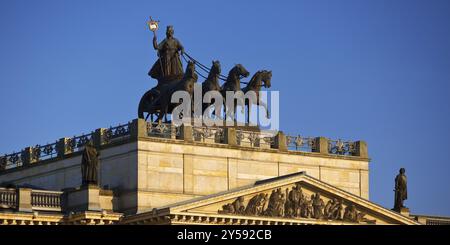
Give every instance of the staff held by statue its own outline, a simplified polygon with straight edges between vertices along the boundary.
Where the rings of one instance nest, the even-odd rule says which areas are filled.
[[[147,25],[150,31],[152,31],[154,36],[153,37],[153,43],[156,43],[157,39],[156,36],[156,32],[159,28],[159,21],[153,20],[151,16],[149,16],[149,21],[147,21]],[[164,77],[164,74],[161,61],[160,58],[159,61],[161,69],[162,74]],[[159,50],[157,50],[157,53],[158,57],[160,57],[159,52]]]

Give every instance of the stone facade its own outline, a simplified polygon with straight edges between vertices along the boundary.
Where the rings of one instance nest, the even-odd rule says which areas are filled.
[[[97,129],[90,136],[100,149],[100,160],[99,181],[101,188],[113,190],[116,196],[115,211],[129,214],[143,212],[169,204],[236,188],[252,184],[256,181],[303,171],[309,175],[364,198],[369,199],[369,161],[365,147],[348,154],[334,154],[327,150],[327,138],[319,137],[316,142],[319,147],[311,147],[310,151],[288,149],[288,141],[279,139],[290,139],[281,133],[271,138],[261,132],[251,133],[246,138],[242,132],[233,128],[222,129],[221,139],[201,128],[200,129],[183,126],[177,129],[169,125],[163,128],[149,124],[142,120],[134,120],[116,137],[105,138],[108,132],[106,129]],[[63,145],[64,152],[57,157],[31,163],[14,168],[7,169],[0,172],[0,183],[19,185],[27,185],[49,190],[61,190],[81,186],[80,151],[66,151],[67,147]],[[58,142],[74,142],[77,140],[64,138]],[[357,154],[364,154],[363,158]],[[29,152],[34,150],[29,148]]]
[[[198,144],[186,144],[182,142],[166,142],[149,139],[138,141],[138,206],[143,211],[178,201],[205,195],[212,194],[252,184],[256,181],[303,171],[314,177],[343,189],[349,192],[367,199],[369,194],[368,179],[369,172],[367,159],[362,159],[355,157],[330,157],[325,155],[290,152],[281,152],[274,150],[235,148],[227,146],[217,146]],[[168,198],[154,198],[158,196],[168,196]]]
[[[127,124],[107,129],[98,129],[87,135],[59,139],[56,143],[42,146],[26,147],[23,151],[0,157],[0,216],[0,224],[189,224],[396,224],[419,224],[424,220],[423,216],[412,218],[381,207],[369,201],[369,161],[366,142],[360,141],[353,142],[328,139],[324,137],[306,138],[298,136],[288,136],[279,131],[275,136],[267,132],[253,131],[237,128],[214,128],[152,124],[138,119]],[[93,141],[100,153],[99,185],[81,185],[81,153],[87,141]],[[298,188],[302,189],[301,194],[291,194]],[[447,221],[441,218],[440,223]]]

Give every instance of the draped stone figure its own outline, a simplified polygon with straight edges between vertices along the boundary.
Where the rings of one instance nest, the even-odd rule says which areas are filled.
[[[173,37],[174,33],[173,26],[167,26],[166,34],[166,38],[162,42],[158,44],[157,42],[156,33],[153,39],[153,46],[156,51],[157,49],[158,57],[159,57],[150,70],[148,75],[155,79],[157,79],[159,84],[162,81],[169,81],[180,80],[183,76],[183,70],[179,52],[183,53],[184,49],[181,43],[177,39]]]
[[[295,217],[300,216],[301,205],[303,197],[303,195],[301,187],[297,182],[296,185],[290,191],[286,193],[287,199],[285,205],[285,216],[288,217]]]
[[[281,188],[276,189],[278,190],[273,190],[270,196],[268,202],[269,200],[268,206],[264,213],[265,215],[273,217],[280,217],[284,216],[284,208],[286,199],[285,194],[281,193]]]
[[[329,218],[336,220],[340,220],[342,216],[342,211],[343,207],[342,204],[342,199],[341,201],[337,201],[335,198],[334,203],[334,204],[331,208],[329,212]]]
[[[241,196],[231,203],[227,204],[226,204],[222,206],[222,210],[218,210],[218,213],[223,214],[244,214],[245,210],[244,202],[244,198],[245,197]]]
[[[82,184],[85,185],[92,184],[97,185],[98,183],[98,168],[99,162],[98,158],[99,154],[93,145],[93,144],[90,140],[85,146],[82,156],[81,170],[82,172]]]
[[[358,213],[354,204],[349,204],[345,209],[344,215],[343,218],[344,221],[353,222],[358,222]]]
[[[304,197],[302,201],[301,199],[301,204],[300,216],[304,218],[309,218],[313,217],[313,210],[312,203],[312,199],[307,198],[309,197]],[[313,194],[311,198],[314,198],[314,196]]]
[[[265,203],[266,203],[268,194],[261,193],[257,195],[256,195],[250,199],[245,210],[245,214],[248,215],[255,215],[257,216],[262,214]]]
[[[313,217],[317,219],[319,219],[323,217],[323,212],[324,206],[325,206],[323,201],[321,198],[320,193],[316,193],[311,199],[312,199],[313,213]]]
[[[404,204],[404,200],[408,199],[407,198],[407,179],[405,173],[405,169],[401,168],[398,175],[396,176],[395,181],[395,187],[394,192],[395,190],[395,195],[394,210],[399,211],[402,209],[400,208],[405,208]]]

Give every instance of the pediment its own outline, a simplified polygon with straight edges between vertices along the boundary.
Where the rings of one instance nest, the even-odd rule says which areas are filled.
[[[252,217],[281,220],[285,219],[303,221],[310,223],[316,222],[330,224],[334,223],[345,224],[418,224],[416,221],[357,196],[316,179],[302,172],[256,182],[255,184],[199,198],[168,206],[162,209],[171,214],[177,214],[202,215],[239,218]]]

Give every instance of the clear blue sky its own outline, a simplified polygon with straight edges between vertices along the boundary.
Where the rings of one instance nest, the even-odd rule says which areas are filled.
[[[367,141],[372,161],[370,165],[370,200],[390,208],[393,204],[393,180],[400,167],[406,167],[409,183],[409,198],[406,203],[413,213],[450,215],[450,148],[450,98],[450,0],[341,1],[132,1],[43,1],[1,0],[0,8],[0,154],[19,150],[26,146],[51,142],[63,136],[71,136],[130,120],[137,117],[136,108],[141,95],[156,84],[146,74],[155,60],[155,53],[151,46],[151,33],[146,29],[145,22],[150,14],[161,21],[160,39],[164,36],[165,25],[172,24],[175,28],[175,36],[184,44],[186,51],[208,65],[212,59],[219,59],[225,72],[235,63],[243,63],[251,73],[262,68],[273,70],[272,89],[280,91],[281,114],[280,127],[287,133]]]

